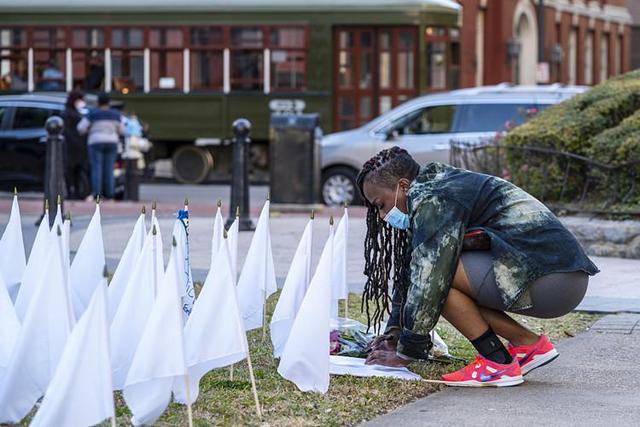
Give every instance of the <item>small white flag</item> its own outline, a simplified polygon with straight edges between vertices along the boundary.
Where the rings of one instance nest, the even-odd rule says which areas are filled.
[[[178,211],[177,219],[174,224],[173,235],[177,243],[177,257],[181,260],[178,271],[180,283],[180,292],[182,303],[183,319],[186,320],[192,310],[193,305],[195,301],[195,292],[193,284],[192,273],[190,266],[189,231],[189,211],[186,209]]]
[[[146,232],[145,215],[141,213],[134,226],[133,231],[124,250],[124,251],[108,287],[109,320],[112,320],[118,307],[131,276],[137,260],[143,248]]]
[[[338,225],[335,232],[334,242],[333,259],[332,284],[333,285],[332,294],[332,310],[331,314],[333,319],[339,318],[338,307],[338,301],[342,299],[348,299],[347,268],[347,254],[348,232],[348,217],[347,208],[345,207],[343,216]]]
[[[45,392],[57,366],[74,323],[72,308],[69,303],[68,288],[65,283],[62,235],[61,229],[55,240],[50,241],[47,261],[43,267],[47,275],[42,275],[43,283],[38,283],[26,313],[6,371],[0,389],[0,422],[17,423],[28,413],[36,402]]]
[[[22,232],[21,219],[17,195],[13,198],[12,208],[9,220],[0,240],[0,273],[3,277],[9,293],[10,297],[13,303],[17,295],[19,286],[23,276],[26,265],[25,249]]]
[[[49,253],[49,246],[51,239],[49,225],[49,213],[47,209],[42,218],[27,262],[21,282],[15,302],[16,315],[21,322],[23,320],[27,310],[40,279],[44,274],[45,269],[43,264],[45,264]]]
[[[160,235],[157,221],[153,217],[151,230],[147,235],[143,248],[124,291],[122,298],[111,323],[110,331],[112,356],[113,384],[114,390],[119,390],[123,388],[136,349],[154,305],[155,297],[164,274],[164,267],[162,257]]]
[[[0,274],[0,384],[1,384],[13,350],[17,339],[20,328],[20,323],[15,313],[15,310],[6,287],[3,277]]]
[[[311,260],[313,220],[309,220],[305,228],[304,232],[297,248],[274,312],[271,321],[270,328],[273,347],[273,353],[274,357],[279,358],[289,335],[290,330],[308,287],[311,279]]]
[[[246,331],[261,327],[263,323],[263,312],[266,299],[277,290],[273,259],[269,226],[269,207],[270,203],[267,199],[260,215],[238,282],[238,300]]]
[[[191,401],[187,402],[186,389],[183,381],[175,381],[174,386],[175,400],[181,403],[194,403],[199,393],[199,381],[210,370],[230,365],[246,358],[248,350],[245,331],[240,314],[236,294],[236,290],[231,274],[230,258],[227,245],[224,241],[214,262],[214,267],[209,271],[204,285],[185,326],[184,332],[185,354],[189,380]]]
[[[212,267],[216,256],[221,246],[223,240],[224,226],[223,218],[221,213],[221,209],[220,205],[218,205],[213,227],[213,231],[211,243],[211,253],[210,268]]]
[[[326,242],[318,265],[292,327],[287,341],[281,356],[278,373],[285,378],[295,383],[300,390],[326,393],[329,385],[330,317],[332,268],[333,254],[333,229]]]
[[[96,286],[102,278],[105,261],[105,254],[102,234],[100,209],[99,204],[96,204],[95,212],[87,228],[71,265],[70,283],[72,295],[72,301],[76,319],[79,319],[86,308],[94,292]]]
[[[184,381],[187,374],[184,353],[182,305],[179,293],[182,289],[180,273],[182,261],[178,245],[173,245],[168,265],[157,298],[142,335],[131,364],[123,391],[124,398],[133,415],[132,420],[133,425],[152,425],[166,408],[170,401],[174,381]]]
[[[235,219],[231,225],[228,230],[228,235],[227,242],[230,255],[230,259],[232,276],[234,281],[234,286],[237,285],[238,277],[238,251],[239,229],[239,217],[236,215]]]
[[[46,427],[50,426],[81,427],[99,424],[105,419],[114,417],[114,403],[111,380],[111,374],[107,310],[107,289],[106,278],[103,278],[95,289],[85,312],[76,325],[68,339],[56,370],[40,406],[29,427]]]

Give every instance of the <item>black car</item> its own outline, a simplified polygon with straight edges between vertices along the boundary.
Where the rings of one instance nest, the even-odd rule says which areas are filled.
[[[0,190],[11,191],[16,187],[21,191],[44,191],[46,138],[47,134],[43,127],[47,119],[54,115],[61,116],[65,108],[66,94],[62,93],[53,93],[41,94],[32,94],[0,96]],[[116,198],[121,198],[124,192],[124,176],[121,159],[117,160],[115,167],[114,174],[116,178]],[[80,179],[84,183],[79,195],[85,197],[91,193],[89,171]],[[89,106],[95,106],[95,96],[87,95],[86,100]]]

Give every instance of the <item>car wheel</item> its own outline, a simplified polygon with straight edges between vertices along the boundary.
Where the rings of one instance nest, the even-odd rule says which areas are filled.
[[[357,205],[362,204],[362,199],[356,184],[357,172],[349,167],[334,167],[323,172],[322,177],[321,194],[323,202],[329,206],[335,206],[344,204],[345,202],[350,205]]]
[[[205,148],[197,147],[193,145],[184,145],[176,150],[172,157],[173,167],[173,173],[175,178],[179,183],[186,184],[199,184],[205,181],[214,165],[214,161],[212,153]]]

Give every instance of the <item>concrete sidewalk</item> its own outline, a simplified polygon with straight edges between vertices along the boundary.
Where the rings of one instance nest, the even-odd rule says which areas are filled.
[[[364,424],[368,427],[398,425],[405,427],[418,426],[491,426],[500,425],[601,426],[640,426],[640,368],[637,361],[640,350],[640,314],[620,314],[606,316],[595,324],[592,329],[573,338],[564,340],[557,346],[560,356],[556,361],[529,374],[521,386],[499,389],[490,388],[480,389],[448,388]]]

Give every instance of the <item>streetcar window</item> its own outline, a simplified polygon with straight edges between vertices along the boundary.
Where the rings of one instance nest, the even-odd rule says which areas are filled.
[[[182,29],[170,28],[154,28],[149,31],[149,35],[150,55],[151,89],[172,90],[182,89],[183,85],[183,50],[184,46],[183,33]]]
[[[100,28],[81,28],[72,30],[71,42],[72,54],[72,67],[73,85],[74,89],[80,89],[92,92],[104,90],[105,66],[104,50],[105,44],[104,30]]]
[[[35,73],[34,73],[36,89],[46,91],[63,91],[66,87],[66,50],[67,46],[64,28],[39,28],[32,31],[32,39]]]
[[[139,28],[113,28],[111,31],[111,64],[112,86],[113,90],[123,93],[128,93],[136,91],[142,91],[144,88],[144,31]]]
[[[230,72],[231,82],[231,89],[236,90],[261,90],[263,86],[263,73],[264,55],[263,30],[259,27],[235,27],[231,29],[231,68]]]
[[[191,90],[221,90],[223,87],[223,62],[224,32],[222,27],[204,27],[202,28],[190,28],[190,84]]]
[[[24,30],[20,29],[10,29],[4,28],[0,30],[0,90],[26,91],[28,82],[27,69],[27,53],[26,34]]]
[[[304,49],[306,46],[305,29],[301,27],[278,27],[271,29],[270,34],[271,59],[270,63],[271,69],[271,88],[276,91],[279,90],[304,89],[306,85],[305,77],[306,73],[306,52]]]

